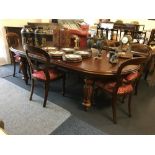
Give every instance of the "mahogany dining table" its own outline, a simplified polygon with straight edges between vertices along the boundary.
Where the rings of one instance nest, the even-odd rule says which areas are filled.
[[[107,53],[106,51],[102,51],[102,53],[101,57],[97,58],[96,57],[92,57],[84,59],[80,62],[68,62],[61,60],[63,59],[52,58],[51,56],[51,66],[55,66],[61,69],[63,69],[75,72],[80,75],[83,75],[84,83],[84,91],[83,103],[84,109],[87,110],[92,105],[91,98],[92,98],[93,86],[95,80],[100,79],[105,80],[105,81],[110,78],[114,78],[116,75],[117,70],[120,64],[128,59],[126,58],[118,58],[118,63],[114,64],[113,64],[109,62],[109,58],[107,57]],[[29,78],[27,72],[27,67],[28,65],[26,57],[26,53],[21,46],[18,48],[11,48],[10,50],[20,55],[21,57],[22,66],[22,70],[26,84],[28,84],[28,80]],[[122,74],[128,74],[138,69],[138,66],[132,65],[130,65],[124,69]]]

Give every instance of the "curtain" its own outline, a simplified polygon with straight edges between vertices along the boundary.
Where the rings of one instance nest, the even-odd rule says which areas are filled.
[[[3,65],[12,63],[11,62],[9,52],[8,46],[6,38],[6,32],[4,26],[1,26],[0,24],[0,66]]]

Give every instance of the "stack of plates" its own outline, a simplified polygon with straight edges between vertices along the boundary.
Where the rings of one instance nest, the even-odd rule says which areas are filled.
[[[49,52],[50,56],[55,57],[60,57],[58,58],[63,57],[61,56],[65,53],[62,51],[51,51]]]
[[[81,57],[83,58],[89,58],[91,55],[91,53],[87,51],[76,51],[75,54],[83,56]]]
[[[71,54],[65,54],[64,56],[63,54],[63,59],[64,61],[73,62],[81,62],[82,60],[82,59],[81,55]]]
[[[62,48],[61,50],[65,52],[66,54],[70,54],[74,52],[75,50],[72,48]]]
[[[56,51],[58,49],[55,47],[43,47],[42,49],[48,52],[52,51]]]
[[[122,58],[126,58],[129,59],[133,57],[133,54],[130,52],[118,52],[118,57]]]

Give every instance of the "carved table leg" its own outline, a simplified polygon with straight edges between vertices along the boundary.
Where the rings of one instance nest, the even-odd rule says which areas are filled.
[[[29,78],[27,72],[27,67],[28,63],[27,65],[27,59],[23,57],[21,57],[21,62],[20,63],[22,72],[24,77],[22,78],[25,80],[26,86],[28,84],[28,80]]]
[[[93,80],[87,79],[83,80],[85,81],[84,90],[84,99],[82,104],[84,105],[84,109],[87,110],[88,110],[89,107],[91,107],[92,103],[91,104],[91,100],[93,89]]]

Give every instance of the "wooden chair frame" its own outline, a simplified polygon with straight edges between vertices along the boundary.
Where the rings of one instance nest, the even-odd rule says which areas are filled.
[[[12,65],[13,63],[14,68],[13,73],[13,77],[15,77],[16,71],[16,66],[15,55],[17,54],[11,51],[11,47],[16,48],[20,45],[20,42],[19,35],[13,32],[9,32],[6,34],[6,38],[8,43],[9,48],[9,52],[11,60]],[[21,72],[21,69],[22,65],[20,61],[19,64],[20,65],[19,68],[19,72]]]
[[[49,54],[45,51],[39,48],[27,45],[26,46],[25,44],[24,49],[26,52],[26,56],[30,67],[31,77],[31,84],[32,82],[31,89],[30,100],[32,100],[32,97],[34,89],[34,82],[35,80],[39,80],[44,81],[45,85],[45,91],[43,107],[46,107],[46,103],[48,95],[49,87],[50,82],[58,79],[61,78],[63,79],[63,87],[62,85],[63,90],[62,91],[64,96],[65,92],[65,73],[63,72],[58,78],[54,79],[50,79],[49,71],[51,67],[50,62],[50,58]],[[36,70],[38,71],[41,70],[44,72],[46,78],[45,79],[45,80],[38,79],[33,77],[32,75],[35,69]],[[42,66],[36,65],[36,62],[42,63],[44,65]],[[35,59],[35,64],[34,62]]]
[[[123,76],[122,70],[129,65],[139,65],[139,72],[142,72],[143,70],[143,65],[141,64],[145,63],[146,59],[145,57],[137,57],[139,58],[134,58],[126,61],[120,65],[118,69],[116,74],[116,78],[114,82],[116,82],[115,86],[113,87],[113,91],[111,92],[112,93],[108,92],[109,93],[111,94],[112,98],[111,104],[112,104],[113,121],[115,123],[117,123],[116,116],[116,104],[117,98],[119,94],[117,93],[120,86],[122,86],[124,77],[126,76],[124,74]],[[128,93],[125,93],[121,94],[124,98],[124,94],[126,96],[128,95],[129,96],[128,101],[128,109],[129,117],[131,117],[131,106],[132,92]],[[134,84],[132,83],[127,83],[132,85]],[[106,91],[107,92],[106,90],[103,91]]]

